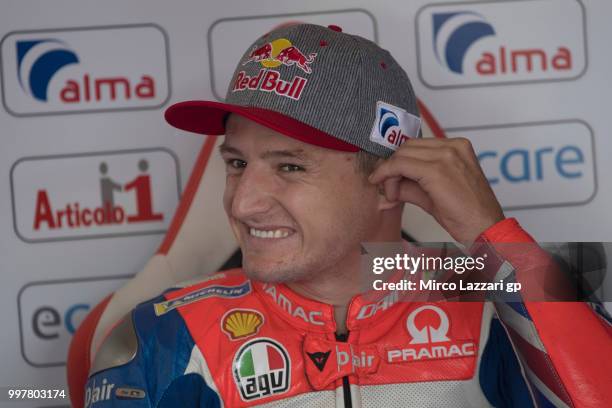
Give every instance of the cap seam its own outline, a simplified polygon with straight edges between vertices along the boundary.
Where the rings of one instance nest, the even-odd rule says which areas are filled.
[[[363,51],[359,45],[357,39],[351,35],[351,38],[355,43],[356,46],[359,51],[359,73],[357,82],[355,85],[356,89],[357,97],[356,101],[361,101],[360,84],[362,82],[363,74],[363,68],[364,62]],[[358,140],[360,141],[358,145],[360,151],[364,151],[363,144],[360,137]],[[356,135],[349,135],[349,137],[356,138]]]

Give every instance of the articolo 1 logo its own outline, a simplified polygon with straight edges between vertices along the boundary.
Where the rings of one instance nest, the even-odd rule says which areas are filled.
[[[20,159],[12,168],[11,175],[16,233],[23,239],[29,242],[45,241],[59,239],[74,239],[101,236],[152,233],[159,233],[164,231],[168,223],[173,209],[178,202],[179,186],[176,160],[172,154],[161,149],[102,154],[92,154]]]
[[[166,36],[159,27],[151,25],[116,27],[10,33],[1,41],[2,63],[3,100],[7,111],[15,115],[47,114],[69,112],[142,108],[161,106],[169,96],[167,49]]]
[[[426,6],[417,14],[417,28],[419,64],[419,73],[423,82],[433,88],[469,86],[484,84],[521,82],[529,81],[575,79],[586,70],[586,41],[583,6],[576,0],[561,0],[553,3],[539,0],[517,2],[505,1]],[[572,20],[571,24],[567,24],[568,15]]]

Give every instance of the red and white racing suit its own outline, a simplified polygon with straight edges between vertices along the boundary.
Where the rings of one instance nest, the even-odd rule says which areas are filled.
[[[526,407],[604,407],[612,401],[612,332],[607,322],[584,303],[486,302],[397,302],[397,294],[388,293],[373,301],[358,295],[349,303],[347,323],[348,336],[337,336],[332,306],[302,297],[282,284],[266,284],[249,280],[240,269],[220,273],[184,288],[175,288],[156,298],[140,305],[115,327],[97,354],[86,389],[85,407],[125,406],[130,407],[242,407],[251,405],[310,407]],[[481,235],[480,242],[532,242],[530,238],[512,218],[496,224]],[[538,267],[538,258],[546,258],[534,243],[534,254],[496,253],[500,265],[505,261],[513,265],[517,281],[528,281],[526,274]]]

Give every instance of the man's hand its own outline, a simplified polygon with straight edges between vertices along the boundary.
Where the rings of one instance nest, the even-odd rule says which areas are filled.
[[[486,229],[504,218],[502,209],[488,183],[469,140],[464,138],[434,139],[408,139],[390,158],[382,162],[370,176],[369,181],[374,184],[382,184],[386,198],[393,202],[398,201],[412,203],[420,207],[432,215],[445,230],[457,241],[465,243],[472,242]]]

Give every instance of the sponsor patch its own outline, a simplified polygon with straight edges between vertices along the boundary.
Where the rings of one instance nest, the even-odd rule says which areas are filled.
[[[378,144],[386,147],[395,150],[408,139],[419,137],[419,133],[422,119],[398,107],[378,100],[376,107],[376,116],[370,136],[370,140]]]
[[[246,65],[252,62],[259,62],[263,67],[270,68],[275,68],[281,65],[290,66],[294,65],[309,75],[312,71],[310,65],[314,60],[318,53],[310,53],[307,55],[302,53],[300,49],[292,44],[288,39],[280,38],[264,44],[258,47],[254,47],[246,61],[241,65]]]
[[[221,325],[222,330],[226,333],[231,340],[236,340],[257,334],[264,322],[264,316],[257,311],[248,309],[233,309],[226,313],[222,320]]]
[[[299,100],[308,80],[301,76],[295,75],[290,79],[282,79],[280,71],[274,69],[283,66],[295,66],[308,75],[313,72],[310,66],[318,53],[305,54],[288,40],[284,38],[280,38],[256,47],[251,51],[242,65],[257,63],[263,66],[256,75],[248,75],[244,70],[238,73],[233,83],[232,92],[237,92],[247,90],[257,90],[265,92],[273,92],[277,95]]]
[[[120,399],[141,399],[145,398],[146,394],[144,390],[136,388],[127,388],[123,387],[125,388],[117,388],[116,392],[115,393],[116,397]]]
[[[172,310],[210,297],[233,298],[241,297],[251,292],[251,286],[249,280],[239,286],[229,286],[217,285],[204,288],[191,292],[179,298],[153,304],[156,316],[160,316],[171,311]]]
[[[257,338],[244,344],[235,355],[233,362],[233,370],[234,380],[243,401],[250,401],[284,393],[290,388],[290,378],[291,364],[288,352],[281,344],[274,340],[267,338]]]
[[[313,363],[317,368],[319,371],[323,372],[324,369],[328,359],[331,352],[331,350],[329,350],[325,352],[307,352],[307,354]]]
[[[435,305],[423,305],[412,311],[408,316],[406,322],[406,328],[412,340],[404,347],[395,347],[387,349],[387,362],[395,363],[474,356],[476,355],[476,344],[471,340],[462,340],[452,339],[449,335],[450,321],[445,311]]]

